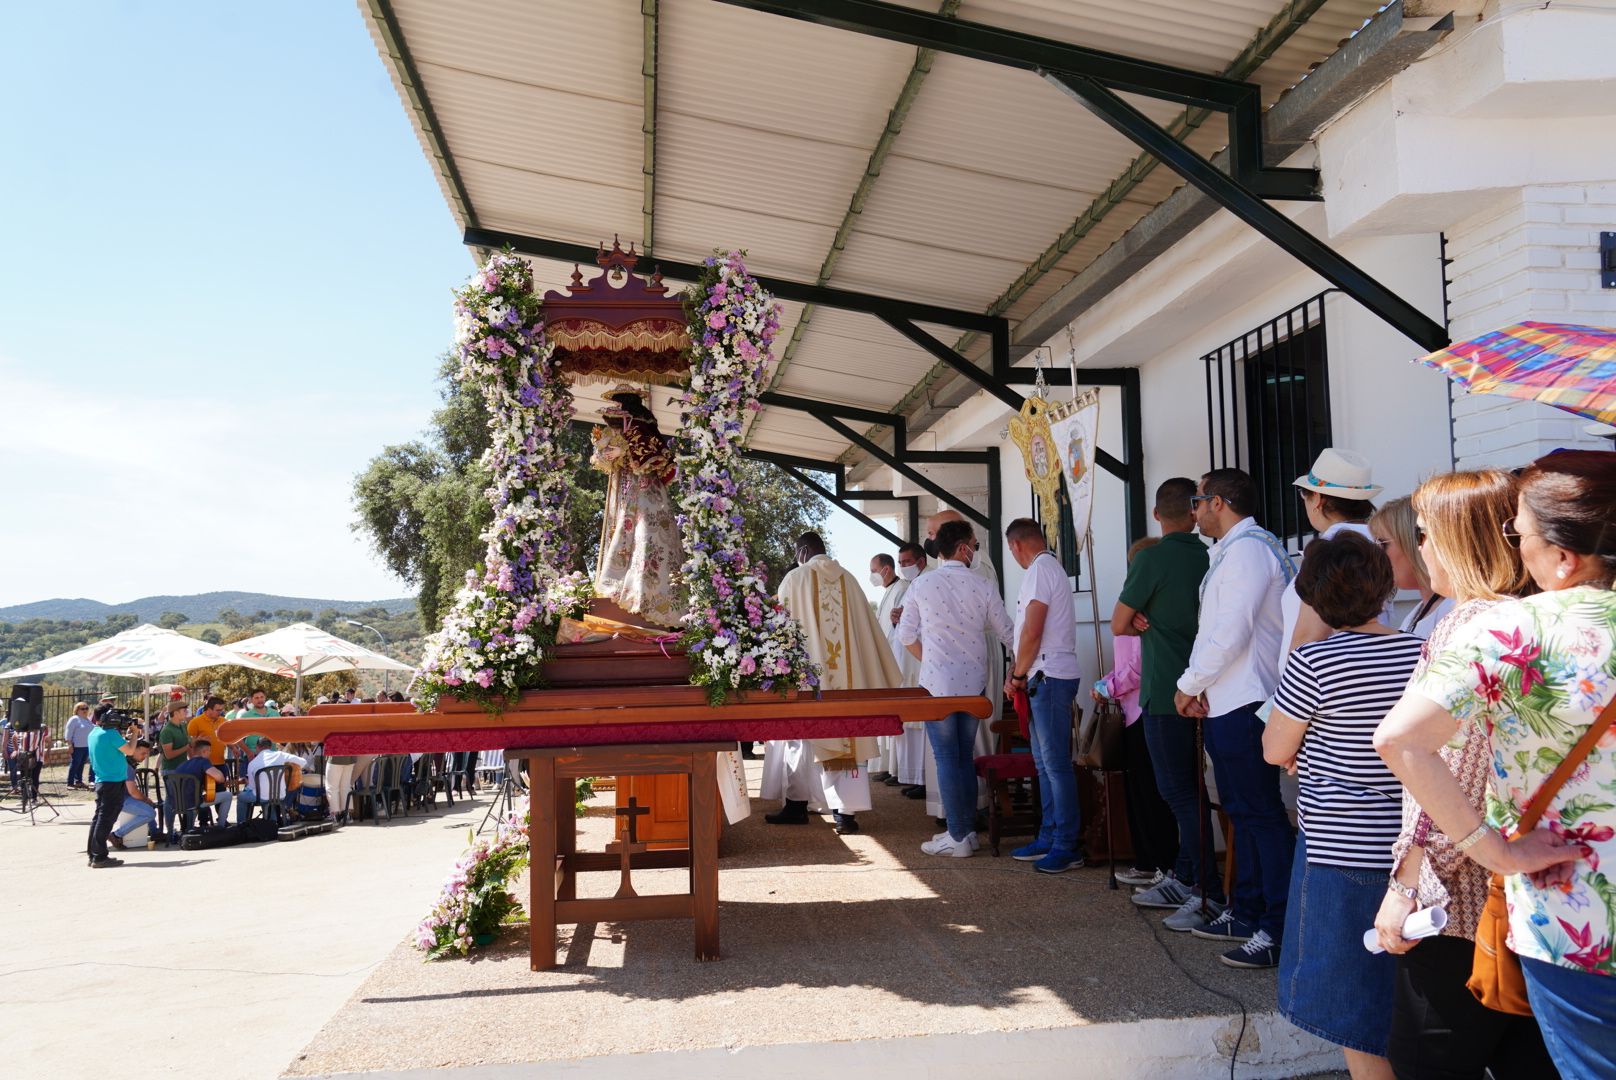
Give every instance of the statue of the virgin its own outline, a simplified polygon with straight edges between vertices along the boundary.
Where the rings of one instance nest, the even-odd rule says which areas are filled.
[[[601,412],[605,423],[592,429],[592,465],[609,476],[594,585],[596,596],[609,599],[650,626],[675,627],[686,611],[683,597],[678,594],[677,572],[682,560],[682,548],[669,486],[674,474],[673,456],[667,439],[660,433],[643,389],[620,384],[605,396],[614,403]]]

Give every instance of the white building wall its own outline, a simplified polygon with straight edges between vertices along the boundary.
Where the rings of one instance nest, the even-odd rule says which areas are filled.
[[[1563,322],[1616,326],[1616,290],[1601,289],[1598,270],[1599,232],[1616,228],[1616,182],[1603,184],[1532,186],[1504,194],[1491,206],[1454,226],[1449,234],[1451,334],[1455,340],[1466,340],[1501,326],[1523,321]],[[1549,406],[1492,395],[1473,395],[1454,389],[1454,456],[1459,469],[1519,466],[1558,447],[1608,448],[1608,443],[1586,432],[1588,421]]]

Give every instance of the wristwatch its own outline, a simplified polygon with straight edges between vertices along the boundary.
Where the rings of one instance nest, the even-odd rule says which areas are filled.
[[[1406,898],[1417,902],[1418,898],[1418,891],[1416,887],[1411,887],[1403,885],[1395,876],[1391,876],[1388,881],[1388,891],[1404,896]]]

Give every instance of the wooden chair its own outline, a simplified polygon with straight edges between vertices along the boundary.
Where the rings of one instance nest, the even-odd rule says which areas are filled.
[[[1035,764],[1027,741],[1021,737],[1019,723],[1013,716],[994,722],[990,727],[995,745],[995,753],[977,757],[975,761],[976,774],[985,781],[988,789],[988,826],[990,851],[996,857],[1000,855],[1000,843],[1002,836],[1036,834],[1041,824],[1039,788]]]

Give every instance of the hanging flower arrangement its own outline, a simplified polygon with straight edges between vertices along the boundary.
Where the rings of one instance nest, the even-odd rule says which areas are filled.
[[[493,705],[523,688],[541,685],[540,666],[562,616],[579,616],[593,594],[586,574],[567,571],[576,552],[566,527],[570,467],[555,438],[572,420],[573,399],[544,335],[541,302],[533,290],[531,266],[523,259],[508,252],[493,255],[455,295],[458,379],[474,386],[487,401],[491,442],[481,461],[493,481],[486,492],[495,515],[481,538],[486,545],[483,566],[470,571],[439,631],[429,638],[416,684],[415,703],[428,711],[444,693]]]
[[[745,413],[756,410],[766,381],[771,347],[779,328],[779,307],[747,271],[740,253],[707,257],[701,279],[686,295],[693,360],[677,438],[677,502],[686,558],[681,570],[691,601],[684,638],[694,684],[705,686],[716,705],[732,690],[758,689],[786,691],[818,684],[801,627],[766,589],[763,567],[754,564],[743,545],[743,501],[734,479],[733,465],[741,446]]]

